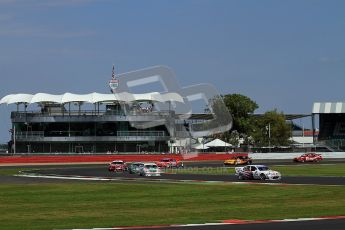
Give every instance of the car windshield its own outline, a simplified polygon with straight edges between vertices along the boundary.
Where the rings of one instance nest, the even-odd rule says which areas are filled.
[[[171,160],[167,159],[162,159],[161,162],[169,162]]]
[[[269,169],[269,168],[265,166],[263,167],[259,167],[257,168],[261,171],[268,171]]]
[[[145,165],[145,168],[152,169],[158,168],[157,167],[157,165]]]
[[[121,165],[125,163],[121,162],[113,162],[113,164],[121,164]]]

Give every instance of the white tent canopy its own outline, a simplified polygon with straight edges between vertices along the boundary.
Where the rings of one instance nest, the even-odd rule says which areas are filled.
[[[31,98],[32,100],[33,95],[29,94],[11,94],[6,96],[0,100],[0,103],[5,103],[9,104],[18,103],[31,103]]]
[[[204,144],[198,144],[192,147],[194,149],[200,150],[204,149],[208,149],[209,147]]]
[[[179,102],[183,103],[184,101],[181,95],[174,93],[160,93],[156,92],[140,94],[133,94],[125,92],[113,94],[101,94],[96,92],[88,94],[78,94],[66,93],[58,95],[44,93],[30,94],[11,94],[4,97],[0,100],[0,104],[17,104],[24,103],[28,104],[37,103],[55,103],[62,104],[72,102],[78,102],[93,103],[106,102],[125,101],[123,102],[140,101],[152,101],[163,102],[172,101]]]
[[[205,144],[205,146],[210,147],[231,147],[232,145],[223,141],[219,139],[216,139],[210,142]]]
[[[62,101],[62,99],[63,95],[55,95],[43,93],[38,93],[34,95],[33,96],[30,102],[30,103],[34,103],[49,102],[58,103]],[[7,104],[9,104],[8,102]]]

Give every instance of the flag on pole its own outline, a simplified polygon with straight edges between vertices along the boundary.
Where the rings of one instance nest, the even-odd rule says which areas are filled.
[[[115,72],[114,65],[113,63],[112,72],[112,79],[115,79]]]
[[[118,80],[115,78],[115,69],[113,64],[112,73],[112,78],[109,82],[109,87],[111,88],[111,92],[114,93],[115,93],[115,91],[119,84]]]

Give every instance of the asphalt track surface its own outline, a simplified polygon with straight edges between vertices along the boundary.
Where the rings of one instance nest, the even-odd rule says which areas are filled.
[[[208,181],[231,182],[240,182],[244,181],[247,182],[249,181],[255,183],[273,183],[296,184],[323,185],[345,185],[345,177],[334,177],[326,176],[328,177],[294,176],[286,176],[282,175],[282,180],[278,181],[274,181],[246,180],[239,180],[234,174],[224,175],[212,175],[190,174],[163,174],[159,177],[142,177],[138,175],[134,174],[130,174],[127,172],[109,172],[107,169],[107,165],[85,165],[81,166],[76,166],[62,167],[56,166],[56,168],[45,169],[39,170],[34,170],[34,172],[45,175],[77,176],[95,177],[114,178],[125,181],[139,179],[142,181],[146,179],[153,180],[159,180],[163,179],[172,180],[179,180],[183,181],[187,180],[198,181]],[[192,163],[186,163],[185,166],[188,167],[204,167],[205,163],[194,162]],[[223,166],[219,163],[213,163],[213,167],[219,167]],[[275,164],[281,164],[284,162],[276,162]]]

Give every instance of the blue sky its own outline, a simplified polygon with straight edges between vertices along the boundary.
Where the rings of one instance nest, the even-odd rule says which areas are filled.
[[[126,1],[106,0],[61,0],[57,1],[21,0],[0,0],[0,97],[13,93],[33,93],[42,92],[59,94],[66,92],[80,93],[99,92],[109,92],[107,83],[111,76],[112,63],[116,65],[116,71],[120,73],[160,64],[169,66],[174,69],[177,78],[182,86],[204,82],[214,84],[222,94],[240,93],[248,96],[257,102],[260,107],[257,113],[276,108],[287,113],[310,113],[314,101],[344,101],[345,71],[345,0],[291,0],[287,1],[271,0],[252,1],[210,0],[130,0]],[[16,107],[3,105],[0,108],[0,142],[5,142],[9,139],[10,113]]]

